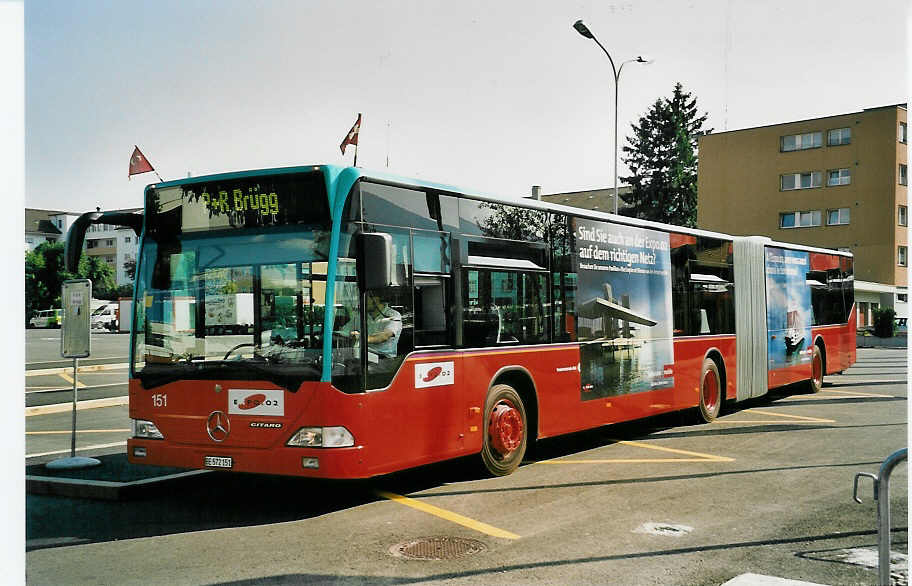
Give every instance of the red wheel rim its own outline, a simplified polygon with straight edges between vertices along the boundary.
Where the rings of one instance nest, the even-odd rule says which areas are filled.
[[[819,353],[815,353],[813,357],[813,377],[815,384],[819,385],[822,380],[822,358]]]
[[[719,384],[715,372],[712,370],[707,370],[704,374],[702,388],[702,392],[703,404],[708,411],[712,412],[714,409],[718,400]]]
[[[507,456],[520,446],[523,438],[524,428],[521,414],[510,401],[502,400],[492,410],[489,421],[488,432],[492,448],[503,457]]]

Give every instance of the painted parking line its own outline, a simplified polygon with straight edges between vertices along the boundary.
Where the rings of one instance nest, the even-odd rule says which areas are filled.
[[[844,391],[825,389],[816,394],[819,396],[825,393],[832,393],[840,395],[846,398],[865,398],[869,397],[880,398],[897,398],[893,395],[889,395],[872,393],[855,391]],[[897,381],[897,384],[905,384],[907,381]]]
[[[126,369],[130,365],[127,363],[119,364],[107,364],[79,366],[76,373],[84,373]],[[72,367],[58,367],[53,368],[26,370],[25,377],[72,373]]]
[[[77,403],[77,410],[128,405],[129,397],[113,397],[115,398],[99,399],[83,401]],[[26,417],[71,411],[73,407],[71,403],[58,404],[28,407],[25,410]]]
[[[497,528],[487,524],[435,506],[424,502],[393,493],[377,490],[376,494],[381,497],[463,526],[476,531],[495,537],[514,540],[521,538],[517,534]]]
[[[79,381],[75,381],[67,372],[61,372],[57,374],[71,385],[75,384],[77,388],[83,388],[87,385]]]
[[[35,393],[42,393],[66,391],[72,391],[72,386],[66,387],[50,387],[35,386],[31,387],[26,387],[26,394]],[[126,381],[118,383],[113,383],[85,386],[85,390],[91,390],[105,387],[122,386],[129,384]]]
[[[766,416],[771,416],[781,418],[779,419],[740,419],[735,415],[736,419],[721,418],[714,421],[711,425],[752,424],[782,424],[784,418],[788,424],[803,424],[812,425],[836,423],[836,420],[779,413],[767,410],[751,409],[744,409],[741,413],[760,414]]]
[[[563,459],[538,461],[537,464],[563,465],[568,464],[621,464],[644,463],[676,463],[699,462],[732,462],[736,459],[727,457],[655,445],[642,442],[623,440],[616,443],[637,447],[676,454],[688,457],[668,458],[648,458],[634,459],[628,458],[606,459]]]
[[[76,452],[98,449],[102,449],[122,446],[126,446],[126,441],[118,442],[85,446],[76,448]],[[67,454],[71,452],[70,448],[63,450],[58,450],[54,451],[30,454],[26,454],[25,458],[31,458],[63,454]]]
[[[834,423],[837,421],[830,419],[820,418],[780,413],[774,411],[754,409],[746,409],[742,412],[754,413],[773,416],[794,421],[804,421],[812,423]]]
[[[25,431],[26,435],[56,435],[71,434],[73,430],[50,430],[46,431]],[[115,433],[130,432],[131,430],[127,428],[122,429],[112,429],[90,430],[76,430],[76,434],[99,433]]]

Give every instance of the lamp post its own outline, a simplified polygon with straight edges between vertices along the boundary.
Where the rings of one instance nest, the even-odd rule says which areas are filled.
[[[572,27],[581,35],[586,38],[592,39],[602,50],[608,58],[613,70],[615,82],[615,99],[614,122],[614,213],[618,214],[618,181],[617,176],[618,160],[617,139],[618,117],[619,78],[624,65],[633,62],[647,64],[652,62],[642,56],[638,56],[634,59],[630,59],[621,63],[620,67],[616,67],[611,56],[605,48],[581,20],[577,20]]]

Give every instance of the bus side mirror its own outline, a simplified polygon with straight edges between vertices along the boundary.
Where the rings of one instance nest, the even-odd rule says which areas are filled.
[[[72,274],[77,272],[86,232],[90,224],[94,223],[101,216],[101,212],[88,212],[83,214],[73,222],[68,231],[65,242],[64,256],[66,270]]]
[[[392,236],[386,233],[370,233],[362,232],[357,234],[358,244],[357,272],[361,279],[361,285],[365,291],[381,289],[394,285]]]
[[[64,255],[66,270],[71,273],[76,273],[85,239],[85,235],[90,224],[102,223],[132,228],[137,236],[141,235],[143,219],[143,214],[128,212],[87,212],[79,216],[69,228],[66,238]]]

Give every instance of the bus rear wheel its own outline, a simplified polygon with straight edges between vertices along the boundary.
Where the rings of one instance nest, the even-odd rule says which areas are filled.
[[[700,391],[699,414],[703,422],[710,423],[714,421],[718,416],[721,410],[722,398],[722,388],[721,379],[718,368],[714,360],[710,358],[706,358],[703,363],[700,381]]]
[[[823,377],[824,371],[822,354],[819,346],[815,344],[813,347],[811,360],[812,372],[811,379],[808,381],[807,388],[810,393],[816,393],[821,390],[823,383]]]
[[[491,476],[505,476],[516,470],[521,463],[527,447],[527,415],[522,401],[519,395],[511,386],[504,384],[497,384],[489,391],[484,410],[483,439],[481,458],[485,469]]]

